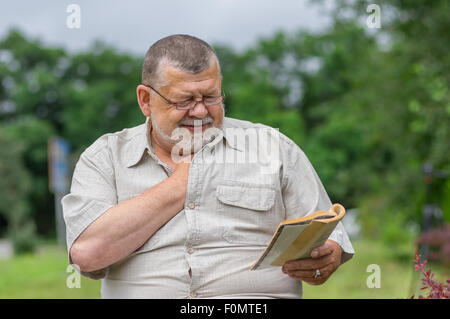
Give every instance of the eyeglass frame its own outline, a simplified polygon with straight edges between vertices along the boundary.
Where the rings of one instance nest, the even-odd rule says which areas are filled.
[[[155,89],[151,86],[149,85],[141,84],[143,85],[150,88],[151,89],[157,93],[160,97],[164,99],[166,103],[170,105],[175,107],[178,110],[189,110],[194,109],[199,102],[201,102],[207,107],[218,105],[218,104],[223,102],[225,98],[225,94],[222,88],[221,92],[222,92],[220,96],[202,96],[202,100],[200,101],[193,100],[196,102],[192,107],[187,108],[183,108],[179,106],[176,105],[176,103],[181,103],[179,102],[174,102],[170,100],[165,97]],[[221,97],[221,99],[218,103],[210,105],[206,105],[204,100],[208,97],[217,97],[217,98]]]

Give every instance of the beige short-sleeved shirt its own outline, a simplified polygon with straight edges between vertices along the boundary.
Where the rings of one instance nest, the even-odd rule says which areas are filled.
[[[318,176],[302,150],[286,136],[267,126],[225,117],[221,133],[195,155],[190,168],[185,207],[159,230],[142,246],[130,255],[102,270],[84,275],[94,278],[102,278],[102,298],[302,298],[302,286],[300,282],[285,275],[279,267],[250,271],[250,267],[264,250],[279,223],[285,219],[301,217],[317,210],[329,210],[332,204]],[[74,171],[70,193],[62,199],[63,209],[67,232],[67,245],[69,250],[76,239],[91,223],[114,205],[137,195],[167,178],[172,172],[169,167],[157,158],[147,142],[147,123],[100,137],[81,155]],[[340,222],[329,238],[339,243],[343,250],[342,262],[348,261],[355,253],[343,226]]]

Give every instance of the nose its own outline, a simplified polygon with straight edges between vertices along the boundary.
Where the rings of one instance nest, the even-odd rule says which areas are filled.
[[[192,117],[203,118],[208,114],[208,110],[206,106],[204,105],[203,101],[197,101],[196,105],[193,108],[189,110],[188,115]]]

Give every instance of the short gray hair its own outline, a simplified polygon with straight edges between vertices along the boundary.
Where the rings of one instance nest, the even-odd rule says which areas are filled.
[[[162,86],[165,80],[162,77],[161,71],[163,66],[169,65],[183,72],[195,74],[205,70],[211,66],[212,61],[216,61],[220,71],[220,65],[216,54],[212,47],[204,41],[193,36],[181,34],[176,34],[161,39],[154,43],[148,50],[144,60],[142,72],[142,84],[146,85],[150,85],[155,88]]]

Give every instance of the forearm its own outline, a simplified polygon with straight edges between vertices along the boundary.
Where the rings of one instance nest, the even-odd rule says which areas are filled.
[[[122,202],[112,207],[90,225],[74,243],[70,252],[73,262],[79,266],[82,271],[88,272],[106,267],[130,254],[142,245],[162,226],[183,209],[185,200],[186,186],[173,175],[167,179],[133,198]]]

